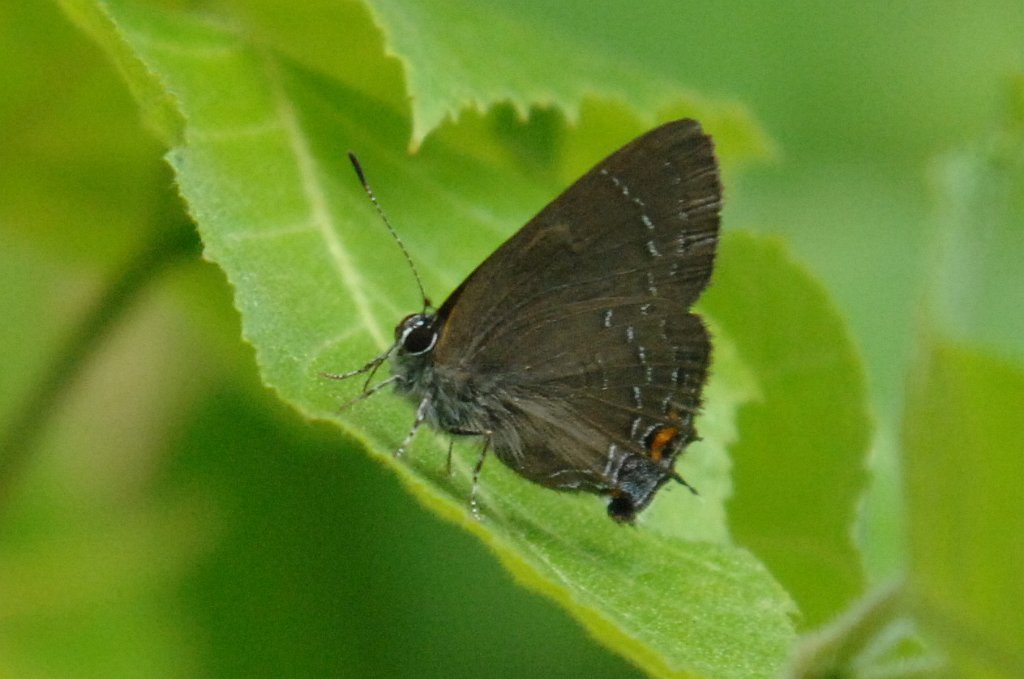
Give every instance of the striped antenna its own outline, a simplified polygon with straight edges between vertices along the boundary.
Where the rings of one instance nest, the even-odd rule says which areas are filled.
[[[421,279],[410,255],[404,244],[385,213],[367,180],[361,165],[353,152],[349,151],[348,156],[365,191],[385,225],[402,252],[414,277],[424,304],[424,310],[432,306],[424,290]]]

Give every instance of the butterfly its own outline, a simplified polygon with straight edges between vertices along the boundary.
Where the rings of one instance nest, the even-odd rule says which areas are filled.
[[[694,421],[700,409],[711,355],[711,339],[703,321],[689,309],[710,282],[718,244],[722,189],[712,141],[695,120],[685,119],[666,123],[629,142],[589,170],[480,264],[436,310],[424,297],[424,309],[398,322],[393,346],[358,370],[328,377],[344,379],[390,363],[391,377],[369,389],[369,378],[360,399],[389,384],[416,406],[415,420],[399,451],[404,449],[423,422],[455,436],[475,436],[483,439],[483,451],[473,472],[472,507],[481,467],[489,451],[523,478],[554,490],[590,492],[608,498],[607,513],[613,520],[630,524],[669,479],[688,485],[673,469],[677,456],[697,437]],[[353,155],[356,171],[375,205],[377,201]]]

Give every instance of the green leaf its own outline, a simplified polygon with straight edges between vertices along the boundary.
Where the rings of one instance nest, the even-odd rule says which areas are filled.
[[[937,340],[924,349],[911,379],[904,428],[912,581],[919,617],[950,657],[959,677],[1020,677],[1024,671],[1024,649],[1019,631],[1024,628],[1024,582],[1019,571],[1024,559],[1024,541],[1020,519],[1024,512],[1020,489],[1020,404],[1024,403],[1024,370],[972,348]]]
[[[161,84],[155,74],[149,71],[133,52],[129,44],[116,34],[118,29],[101,3],[90,0],[60,0],[61,7],[76,24],[107,52],[108,56],[119,70],[141,109],[143,118],[152,133],[164,143],[170,145],[180,142],[183,122],[172,96]]]
[[[1024,278],[1021,274],[1021,259],[1024,247],[1024,110],[1014,110],[1004,128],[983,142],[947,155],[935,165],[933,174],[938,192],[938,244],[929,302],[935,325],[947,336],[971,343],[980,343],[1004,355],[1024,362],[1024,315],[1021,311],[1021,302],[1024,298]],[[1024,100],[1024,76],[1019,76],[1011,95]]]
[[[524,6],[517,11],[500,1],[442,0],[412,3],[389,0],[372,0],[368,3],[390,49],[402,62],[412,102],[412,146],[417,147],[430,132],[446,120],[455,120],[470,107],[480,110],[507,101],[524,118],[536,106],[558,108],[574,123],[587,96],[627,100],[645,127],[651,127],[658,117],[650,115],[678,102],[681,93],[679,85],[643,68],[632,58],[630,41],[595,46],[581,39],[572,29],[553,18]],[[767,150],[767,142],[739,107],[719,108],[725,119],[739,120],[732,131],[749,135],[745,150]],[[691,92],[685,97],[707,111]],[[713,122],[706,116],[701,120],[707,125]]]
[[[778,242],[745,236],[723,241],[715,282],[701,304],[735,343],[737,350],[757,379],[760,398],[740,411],[740,440],[729,450],[735,462],[735,496],[729,506],[730,526],[736,539],[763,559],[799,604],[805,626],[818,626],[848,606],[862,589],[861,563],[851,535],[858,503],[866,478],[864,458],[872,432],[862,365],[845,325],[818,283],[801,267],[790,259]]]
[[[0,125],[8,138],[0,148],[0,226],[5,250],[25,244],[58,256],[77,266],[114,268],[149,235],[139,224],[148,225],[154,197],[167,186],[169,174],[157,156],[161,147],[148,136],[131,127],[139,109],[116,74],[93,67],[97,60],[96,49],[50,5],[43,3],[6,3],[0,13],[0,42],[7,46],[0,82],[5,97],[0,102]],[[15,338],[24,331],[10,322],[6,326]],[[63,309],[60,322],[73,321]],[[23,348],[31,349],[34,343],[26,341]],[[74,287],[87,294],[82,284]]]
[[[911,555],[911,583],[920,619],[950,659],[956,677],[1014,677],[1024,675],[1024,648],[1019,630],[1024,628],[1024,580],[1019,576],[1024,559],[1024,536],[1020,519],[1024,514],[1020,490],[1020,406],[1024,401],[1024,333],[1020,301],[1024,299],[1024,279],[1019,272],[1024,255],[1024,117],[1024,79],[1018,79],[1011,93],[1018,105],[1008,123],[984,143],[946,157],[939,166],[942,192],[939,257],[914,368],[910,375],[903,430]]]
[[[101,39],[124,41],[173,98],[185,120],[182,143],[169,156],[204,240],[207,256],[222,266],[233,284],[247,339],[253,344],[265,382],[308,417],[340,421],[434,511],[466,527],[490,545],[518,579],[561,603],[598,637],[653,673],[768,677],[782,664],[793,638],[791,600],[753,555],[730,542],[728,530],[759,532],[725,520],[724,501],[732,493],[725,447],[735,436],[735,409],[758,393],[767,399],[800,391],[806,382],[789,378],[778,391],[769,358],[800,359],[803,345],[757,357],[756,371],[745,356],[757,338],[739,328],[748,304],[781,304],[769,288],[743,302],[709,305],[722,331],[701,430],[707,440],[690,448],[681,470],[701,491],[700,498],[681,491],[663,493],[636,530],[624,530],[605,519],[599,498],[554,493],[528,484],[498,463],[486,466],[479,495],[486,519],[477,523],[468,513],[469,475],[479,453],[472,445],[456,448],[453,477],[445,474],[446,439],[423,431],[403,461],[390,457],[412,421],[409,406],[383,394],[336,416],[337,405],[358,392],[360,383],[338,384],[320,378],[321,370],[342,371],[359,366],[389,344],[392,324],[419,304],[406,265],[374,215],[346,163],[345,150],[354,148],[421,268],[429,292],[449,292],[486,255],[570,179],[648,124],[625,106],[592,100],[583,106],[577,130],[571,133],[558,113],[538,111],[526,123],[515,119],[511,108],[464,115],[457,126],[445,126],[427,138],[417,159],[404,155],[408,126],[395,96],[369,97],[365,87],[339,79],[338,69],[316,68],[310,52],[270,48],[229,20],[110,2],[105,6],[117,29]],[[813,321],[810,327],[836,344],[797,372],[853,382],[846,339],[815,285],[773,248],[745,237],[723,245],[723,263],[734,257],[739,268],[719,282],[726,300],[776,276]],[[848,516],[852,486],[810,531],[829,545],[839,542],[833,517]],[[757,137],[733,123],[711,128],[723,154]],[[713,121],[724,119],[716,110],[682,98],[670,106],[666,96],[665,116],[681,108]],[[392,65],[383,56],[362,65],[362,79],[387,78]],[[790,328],[765,326],[772,347],[791,340]],[[367,30],[359,21],[339,28],[338,44],[346,44],[345,29]],[[839,460],[845,464],[848,438],[841,429]],[[737,489],[736,506],[744,506],[748,490]]]

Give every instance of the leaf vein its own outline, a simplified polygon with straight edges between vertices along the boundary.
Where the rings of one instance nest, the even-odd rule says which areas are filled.
[[[362,324],[374,342],[383,349],[389,344],[384,332],[377,322],[370,308],[364,288],[364,282],[352,260],[337,228],[329,207],[326,191],[320,179],[321,173],[295,110],[285,93],[280,72],[268,56],[265,61],[277,113],[285,132],[287,142],[295,157],[302,190],[310,209],[310,219],[320,233],[329,256],[344,288],[348,290]]]

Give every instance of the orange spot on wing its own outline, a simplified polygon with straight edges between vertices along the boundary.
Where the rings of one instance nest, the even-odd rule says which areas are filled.
[[[648,449],[651,459],[657,462],[661,461],[666,451],[666,447],[670,445],[680,432],[679,428],[671,426],[665,426],[656,431],[652,437],[649,444]]]

